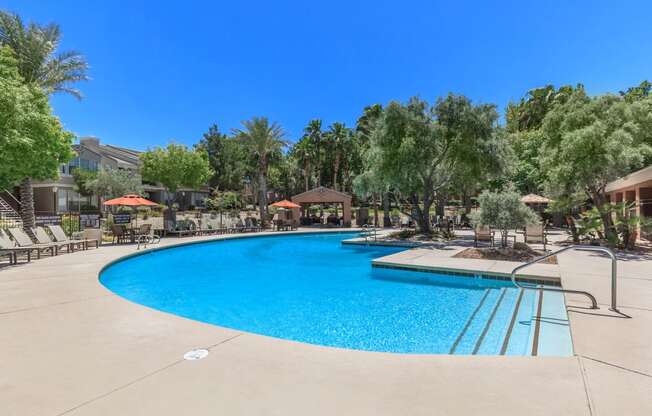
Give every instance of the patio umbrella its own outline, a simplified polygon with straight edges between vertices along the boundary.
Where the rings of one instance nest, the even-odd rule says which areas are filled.
[[[138,195],[133,194],[129,194],[122,197],[112,199],[104,202],[103,205],[108,206],[128,206],[133,208],[140,206],[158,206],[158,204],[145,198],[143,198]],[[138,216],[136,216],[136,227],[137,223]]]
[[[134,194],[129,194],[122,197],[112,199],[104,202],[103,205],[112,206],[129,206],[133,207],[140,206],[158,206],[159,204]]]
[[[300,208],[300,205],[299,205],[287,200],[283,200],[271,204],[271,206],[282,208],[290,209],[295,208]]]

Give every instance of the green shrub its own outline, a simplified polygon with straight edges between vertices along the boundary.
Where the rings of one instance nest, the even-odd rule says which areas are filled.
[[[480,210],[471,214],[470,217],[474,225],[488,226],[495,229],[499,230],[501,234],[501,247],[507,247],[507,241],[508,229],[522,228],[530,224],[535,224],[541,221],[536,213],[520,201],[520,196],[514,189],[501,192],[494,192],[484,191],[478,198],[480,205]]]

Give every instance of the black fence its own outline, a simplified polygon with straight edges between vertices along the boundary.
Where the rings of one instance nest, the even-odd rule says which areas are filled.
[[[75,232],[83,230],[87,228],[100,228],[102,215],[99,211],[80,211],[76,212],[57,213],[49,212],[36,212],[36,226],[56,225],[60,225],[69,235]]]

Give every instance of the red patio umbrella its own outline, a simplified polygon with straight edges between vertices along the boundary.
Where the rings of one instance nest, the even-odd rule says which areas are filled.
[[[134,194],[129,194],[122,197],[112,199],[104,202],[103,205],[114,206],[158,206],[159,204]]]
[[[290,209],[295,208],[300,208],[300,205],[299,205],[287,200],[283,200],[271,204],[271,206],[282,208]]]
[[[112,199],[104,202],[103,205],[110,206],[128,206],[133,208],[140,206],[156,206],[160,205],[154,202],[135,194],[129,194],[122,197]],[[138,218],[136,214],[136,226],[138,226]]]

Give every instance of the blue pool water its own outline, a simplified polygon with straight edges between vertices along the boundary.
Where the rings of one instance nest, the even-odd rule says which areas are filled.
[[[371,267],[371,260],[403,250],[398,248],[341,245],[341,240],[353,237],[353,233],[330,233],[246,238],[193,244],[153,252],[114,263],[101,273],[100,280],[110,290],[134,302],[192,319],[244,331],[320,345],[364,350],[409,353],[500,354],[527,355],[531,353],[535,312],[538,304],[538,291],[527,290],[523,292],[504,281]],[[547,329],[542,325],[539,331],[539,354],[570,355],[570,336],[556,326],[567,318],[562,300],[546,294],[546,310],[555,326]],[[512,334],[506,343],[506,333]]]

